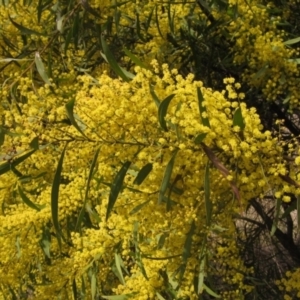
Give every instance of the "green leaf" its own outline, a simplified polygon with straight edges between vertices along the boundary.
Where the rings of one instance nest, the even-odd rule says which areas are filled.
[[[86,208],[88,197],[90,185],[90,183],[93,177],[94,173],[94,171],[98,157],[100,150],[100,146],[96,151],[93,158],[90,169],[86,187],[85,194],[84,202],[77,220],[76,226],[75,230],[78,231],[80,230],[81,225],[84,215]]]
[[[91,277],[91,292],[92,300],[94,300],[96,296],[97,287],[96,286],[97,282],[95,273],[93,273]]]
[[[138,212],[139,211],[151,201],[149,200],[146,201],[138,205],[134,208],[131,210],[129,214],[132,215]]]
[[[246,129],[245,128],[245,124],[241,109],[241,107],[238,107],[234,113],[233,118],[233,126],[237,126],[242,130]]]
[[[5,139],[5,130],[0,127],[0,145],[1,147],[4,143]]]
[[[121,266],[122,264],[122,260],[119,254],[115,253],[115,263],[117,271],[119,276],[117,277],[119,277],[122,284],[125,285],[125,281],[123,275]]]
[[[208,133],[202,133],[198,135],[197,136],[194,141],[195,144],[201,144],[205,138],[207,134]]]
[[[113,55],[109,49],[103,36],[101,36],[101,42],[103,51],[106,59],[113,71],[120,77],[125,81],[128,82],[130,78],[124,73],[124,71],[119,65],[115,59]]]
[[[118,197],[120,191],[122,187],[124,179],[126,175],[127,171],[131,164],[132,163],[128,161],[124,163],[124,164],[119,171],[114,180],[111,186],[111,190],[110,192],[107,210],[106,216],[106,220],[108,220],[110,214],[115,204]]]
[[[97,18],[101,18],[100,17],[99,13],[95,10],[89,5],[88,0],[82,0],[80,1],[84,9],[91,14]]]
[[[40,56],[39,52],[36,52],[35,55],[35,62],[37,69],[38,72],[41,77],[45,83],[51,85],[51,83],[46,72],[44,65]]]
[[[109,296],[101,295],[102,298],[110,300],[125,300],[130,299],[128,298],[132,295],[130,294],[124,294],[126,295],[121,295]]]
[[[288,59],[288,61],[293,63],[300,64],[300,58],[295,58],[291,59]]]
[[[209,226],[211,221],[212,211],[212,203],[210,197],[210,187],[209,168],[209,162],[207,162],[205,170],[204,183],[204,196],[205,200],[206,218],[206,225]]]
[[[138,173],[133,183],[139,185],[141,184],[152,170],[153,166],[152,163],[149,163],[142,167],[142,168]]]
[[[60,246],[61,248],[61,239],[63,236],[60,228],[59,221],[59,209],[58,211],[59,205],[59,191],[61,180],[61,175],[63,162],[67,144],[66,145],[61,154],[54,177],[51,193],[51,214],[52,218],[53,226],[55,230],[57,239]]]
[[[165,115],[166,117],[168,107],[171,101],[175,95],[173,94],[171,94],[171,95],[165,98],[160,104],[158,108],[158,118],[160,125],[164,130],[164,131],[168,131],[168,129],[166,124]]]
[[[275,210],[274,220],[272,226],[270,234],[272,236],[274,235],[277,229],[279,218],[280,210],[282,201],[281,197],[280,199],[276,199]]]
[[[84,133],[80,127],[75,119],[74,114],[75,99],[73,99],[69,101],[65,106],[67,114],[68,117],[71,123],[85,138],[89,139]]]
[[[38,205],[32,202],[26,195],[23,191],[19,185],[18,187],[18,191],[24,203],[31,208],[36,210],[39,211],[45,206]]]
[[[38,137],[35,137],[30,143],[29,145],[32,149],[37,150],[39,149],[39,141]]]
[[[216,298],[221,298],[221,296],[217,294],[213,291],[204,283],[203,286],[205,291],[210,295]]]
[[[158,15],[159,15],[158,11],[158,7],[160,6],[156,5],[155,12],[155,16],[156,24],[158,31],[159,34],[164,40],[165,38],[162,34],[159,23]]]
[[[180,267],[179,282],[181,282],[183,278],[186,268],[188,260],[191,255],[192,239],[196,227],[195,225],[195,221],[193,220],[189,231],[186,236],[185,244],[184,245],[182,256],[182,263]]]
[[[78,299],[78,298],[77,294],[78,296],[77,290],[76,279],[74,278],[72,282],[72,289],[73,295],[73,299]]]
[[[135,261],[141,272],[146,279],[149,280],[149,278],[148,277],[142,261],[142,257],[141,252],[139,246],[139,234],[138,230],[139,224],[136,220],[134,223],[133,236],[133,240],[135,248]]]
[[[207,114],[207,112],[206,108],[203,104],[204,100],[203,95],[201,91],[200,87],[197,87],[197,91],[198,101],[199,109],[201,120],[203,125],[209,127],[210,129],[210,123],[207,115],[207,117],[205,116],[204,118],[203,114]]]
[[[14,26],[19,30],[20,30],[23,35],[36,35],[41,36],[46,35],[38,32],[25,27],[17,23],[9,16],[8,17],[9,19]]]
[[[124,51],[127,56],[138,66],[142,68],[146,68],[145,69],[149,70],[149,67],[148,67],[138,58],[131,52],[128,49],[124,48]]]
[[[163,201],[164,195],[168,187],[171,177],[174,164],[176,155],[177,155],[178,149],[176,149],[173,154],[171,158],[166,167],[163,178],[160,188],[158,202],[159,204]]]
[[[300,42],[300,37],[296,37],[298,38],[295,38],[288,40],[283,43],[286,45],[290,45],[295,44]]]
[[[269,67],[269,63],[267,63],[269,62],[265,63],[259,71],[255,74],[254,78],[255,80],[260,78],[265,75],[265,74],[267,71]]]
[[[167,300],[158,292],[156,292],[157,298],[159,300]]]
[[[0,175],[1,175],[9,171],[13,167],[15,167],[21,163],[33,154],[36,150],[34,149],[29,151],[23,155],[13,159],[13,162],[7,161],[4,163],[0,165]]]
[[[155,92],[153,88],[154,87],[150,85],[150,92],[153,99],[157,107],[159,108],[161,102]]]

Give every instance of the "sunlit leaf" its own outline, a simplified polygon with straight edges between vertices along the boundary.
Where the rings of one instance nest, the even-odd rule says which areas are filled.
[[[290,45],[295,44],[300,42],[300,37],[296,37],[298,38],[295,38],[288,40],[283,43],[286,45]]]
[[[46,72],[44,65],[40,56],[39,52],[36,52],[35,55],[35,62],[37,69],[38,72],[41,77],[44,81],[46,83],[50,85],[51,85],[51,83]]]
[[[125,162],[114,179],[113,184],[112,182],[109,198],[106,215],[106,221],[109,217],[110,213],[111,213],[114,206],[118,197],[119,193],[122,188],[123,182],[126,175],[127,171],[131,164],[132,163],[128,161],[126,162]]]
[[[97,287],[96,286],[97,282],[95,273],[93,273],[91,277],[91,292],[92,300],[94,300],[96,296]]]
[[[142,68],[149,69],[149,67],[148,67],[137,57],[131,52],[128,49],[124,48],[124,51],[127,56],[134,62],[136,66],[138,66]]]
[[[151,163],[147,163],[146,165],[142,167],[140,171],[138,173],[133,183],[139,185],[142,183],[152,170],[153,166],[153,164]]]
[[[210,295],[216,298],[221,298],[221,296],[217,294],[213,291],[204,283],[203,286],[205,291]]]
[[[171,177],[176,155],[177,155],[178,149],[176,149],[173,154],[171,158],[166,167],[163,178],[160,188],[159,193],[158,203],[160,204],[163,200],[164,196],[169,184]]]
[[[238,107],[234,113],[233,118],[233,126],[237,126],[242,130],[244,130],[245,126],[245,124],[241,109],[241,107]]]
[[[121,266],[122,264],[122,260],[119,254],[115,253],[115,263],[117,271],[119,276],[117,277],[119,277],[122,284],[125,285],[125,281],[123,275]]]
[[[269,62],[265,63],[259,71],[254,75],[254,79],[258,79],[265,75],[269,67],[269,63],[267,63]]]

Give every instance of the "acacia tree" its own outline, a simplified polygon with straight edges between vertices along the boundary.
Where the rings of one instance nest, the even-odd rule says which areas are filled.
[[[238,1],[149,2],[69,1],[34,1],[12,2],[3,0],[0,7],[1,85],[0,169],[1,231],[0,277],[2,297],[14,299],[200,299],[219,298],[226,299],[295,297],[300,291],[298,283],[299,251],[295,241],[295,223],[290,215],[299,207],[298,167],[300,163],[298,140],[299,49],[298,2],[273,3]],[[275,257],[285,257],[286,264],[279,263],[266,248],[277,249]],[[263,251],[268,262],[263,274],[260,265]]]

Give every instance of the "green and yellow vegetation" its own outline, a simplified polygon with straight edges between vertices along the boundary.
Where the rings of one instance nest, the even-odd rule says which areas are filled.
[[[300,221],[300,172],[299,121],[300,1],[226,0],[167,1],[29,0],[18,1],[0,0],[0,205],[0,291],[1,299],[140,299],[294,299],[300,296],[300,254],[296,239]],[[260,252],[254,249],[264,249],[268,258],[265,273],[259,272]],[[285,257],[287,264],[271,261],[275,257]]]

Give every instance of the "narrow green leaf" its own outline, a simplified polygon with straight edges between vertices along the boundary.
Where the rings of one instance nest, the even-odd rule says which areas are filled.
[[[114,180],[111,186],[111,190],[110,192],[107,210],[106,216],[106,220],[108,220],[110,214],[115,204],[118,197],[120,191],[122,187],[124,179],[126,175],[127,171],[131,164],[132,163],[128,161],[124,163],[124,164],[119,171]]]
[[[84,9],[91,14],[97,18],[100,18],[100,16],[98,12],[94,9],[92,8],[88,2],[88,0],[81,0],[81,3]]]
[[[161,102],[155,92],[152,86],[150,84],[150,92],[153,99],[157,107],[159,108]]]
[[[36,35],[41,36],[45,34],[43,34],[38,32],[25,27],[24,26],[17,23],[9,16],[8,15],[9,19],[14,26],[19,30],[20,30],[23,35]]]
[[[125,293],[125,295],[121,295],[109,296],[101,295],[102,298],[110,300],[125,300],[130,299],[128,298],[132,295],[128,294],[126,295]]]
[[[26,195],[23,191],[19,185],[18,187],[18,191],[20,195],[22,200],[25,204],[31,208],[36,210],[39,211],[45,206],[38,205],[32,202]]]
[[[71,123],[84,137],[88,139],[88,138],[82,130],[75,119],[74,114],[75,99],[73,99],[69,101],[65,106],[67,114],[68,117]]]
[[[186,238],[183,250],[182,257],[182,263],[180,267],[179,282],[182,280],[185,272],[188,261],[191,255],[192,241],[192,237],[193,237],[196,226],[195,225],[195,221],[193,220],[189,231],[186,236]]]
[[[9,171],[13,167],[15,167],[32,155],[36,150],[34,149],[29,151],[23,155],[16,158],[14,158],[12,162],[6,161],[5,163],[1,164],[0,165],[0,175],[1,175]]]
[[[165,115],[166,117],[168,107],[171,101],[175,95],[173,94],[171,94],[171,95],[165,98],[160,104],[158,108],[158,118],[160,125],[164,130],[164,131],[168,131],[168,129],[166,124]]]
[[[258,79],[265,75],[265,74],[267,71],[269,67],[269,63],[267,63],[269,62],[265,63],[259,71],[255,74],[254,79]]]
[[[86,187],[85,194],[84,202],[77,220],[76,226],[75,230],[78,231],[80,230],[81,225],[84,215],[86,208],[88,197],[89,192],[90,188],[90,183],[93,177],[94,173],[94,171],[99,154],[100,150],[100,146],[96,151],[93,158],[90,169]]]
[[[0,145],[1,147],[4,143],[5,139],[5,132],[0,126]]]
[[[166,38],[162,35],[162,34],[159,23],[159,18],[157,17],[161,14],[158,13],[158,7],[160,6],[156,5],[155,11],[155,15],[156,23],[159,35],[164,39]]]
[[[296,37],[298,38],[295,38],[288,40],[283,43],[286,45],[290,45],[295,44],[300,42],[300,37]]]
[[[125,281],[123,275],[121,266],[122,264],[122,260],[119,254],[115,253],[115,263],[117,271],[119,276],[117,277],[119,277],[122,284],[125,285]]]
[[[289,206],[284,212],[281,217],[283,219],[287,217],[291,212],[297,209],[298,211],[297,201],[293,202],[289,205]]]
[[[51,83],[46,72],[44,65],[40,56],[39,52],[36,52],[35,55],[35,62],[37,69],[38,72],[41,77],[45,83],[51,85]]]
[[[204,183],[204,196],[205,200],[206,218],[206,225],[209,226],[211,221],[212,209],[212,205],[210,197],[210,187],[209,168],[209,162],[207,162],[205,170]]]
[[[238,107],[234,113],[233,118],[233,126],[237,126],[242,130],[244,130],[245,126],[245,124],[241,109],[241,107]]]
[[[97,287],[96,286],[97,282],[95,273],[93,273],[91,279],[91,292],[92,300],[94,300],[96,296]]]
[[[38,137],[35,137],[30,143],[29,145],[32,149],[37,150],[39,149],[39,141]]]
[[[272,226],[270,234],[272,236],[274,235],[277,229],[279,218],[280,210],[282,201],[281,197],[280,199],[276,199],[275,210],[274,220]]]
[[[131,210],[129,214],[132,215],[138,212],[139,211],[151,201],[149,200],[146,201],[138,205],[134,208]]]
[[[196,145],[197,144],[201,144],[205,138],[207,134],[208,133],[202,133],[198,135],[197,136],[194,141]]]
[[[288,59],[288,61],[293,63],[300,64],[300,58],[295,58],[291,59]]]
[[[59,245],[61,245],[61,239],[63,236],[60,228],[59,221],[59,209],[58,211],[59,205],[59,191],[61,180],[61,175],[63,162],[66,149],[67,145],[66,145],[63,150],[60,157],[54,177],[51,193],[51,214],[52,218],[53,226],[55,230]]]
[[[73,298],[74,300],[78,299],[78,298],[77,294],[78,296],[77,290],[76,279],[74,278],[72,282],[72,286]]]
[[[159,300],[167,300],[158,292],[156,292],[157,298]]]
[[[160,188],[158,202],[159,204],[163,201],[164,195],[168,187],[171,177],[174,164],[176,155],[177,155],[178,149],[176,149],[173,154],[171,158],[166,167],[163,178]]]
[[[131,52],[128,49],[124,48],[124,51],[127,56],[138,66],[142,68],[144,68],[148,70],[149,70],[149,67],[148,67],[137,57]]]
[[[153,166],[152,163],[149,163],[142,167],[142,168],[138,173],[133,183],[139,185],[141,184],[152,170]]]
[[[113,71],[125,81],[128,82],[130,78],[128,78],[124,72],[115,59],[113,55],[109,49],[107,44],[103,36],[101,36],[101,41],[102,47],[105,57]]]
[[[221,298],[221,296],[217,294],[213,291],[204,283],[203,286],[205,291],[210,295],[216,298]]]
[[[133,240],[135,248],[135,259],[136,263],[144,277],[145,277],[145,279],[149,280],[145,269],[144,266],[142,259],[142,257],[139,245],[139,234],[138,230],[139,224],[137,221],[134,224],[133,236]]]
[[[199,109],[201,120],[203,125],[209,127],[210,129],[210,123],[208,118],[209,117],[204,115],[207,115],[207,111],[205,106],[203,104],[204,100],[203,95],[201,91],[200,87],[197,87],[197,93],[198,99]]]

